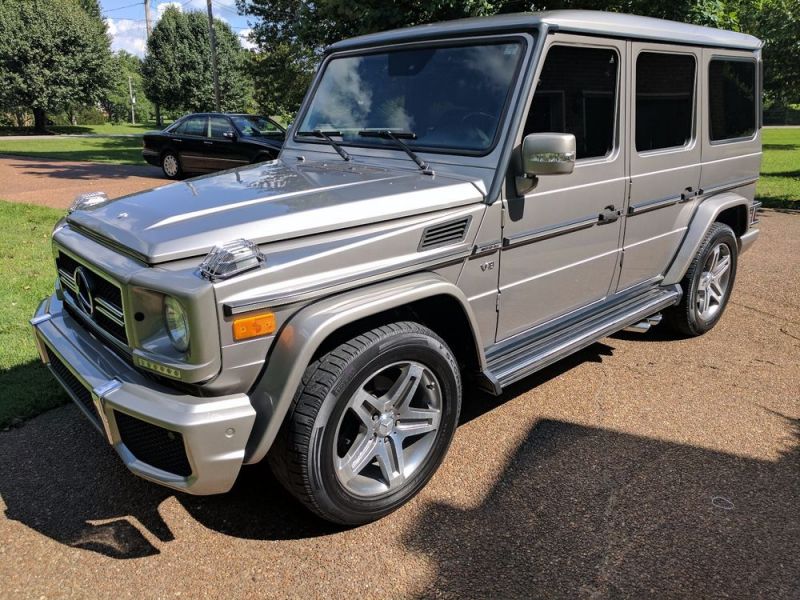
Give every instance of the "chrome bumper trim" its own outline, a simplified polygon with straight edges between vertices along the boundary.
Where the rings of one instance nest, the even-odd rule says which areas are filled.
[[[61,361],[90,394],[99,419],[93,420],[128,468],[138,476],[171,488],[194,494],[213,494],[228,491],[236,480],[244,459],[245,447],[255,420],[255,412],[246,393],[209,398],[190,396],[158,384],[140,372],[93,336],[64,310],[62,302],[54,295],[42,301],[31,323],[42,362],[49,363],[48,352]],[[115,419],[118,411],[154,425],[177,432],[183,436],[186,454],[193,472],[187,477],[167,472],[138,460],[123,443]]]

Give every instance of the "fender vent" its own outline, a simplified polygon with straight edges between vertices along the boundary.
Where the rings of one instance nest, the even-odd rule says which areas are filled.
[[[471,217],[465,217],[459,219],[428,227],[423,232],[419,247],[420,250],[459,242],[463,240],[466,234],[470,221]]]

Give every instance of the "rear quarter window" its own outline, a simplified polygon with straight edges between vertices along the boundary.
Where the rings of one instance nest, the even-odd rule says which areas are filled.
[[[709,95],[710,139],[715,142],[751,137],[755,133],[756,125],[756,64],[752,60],[714,59],[709,62]]]

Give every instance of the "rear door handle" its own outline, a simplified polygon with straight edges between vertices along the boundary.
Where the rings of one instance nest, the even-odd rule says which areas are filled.
[[[184,141],[180,138],[171,138],[172,141],[177,142],[181,142]]]
[[[211,141],[204,141],[204,144],[207,145],[211,145],[214,143]]]
[[[610,223],[615,221],[619,219],[621,212],[616,209],[614,205],[611,205],[604,208],[603,212],[600,213],[598,217],[598,222],[601,224]]]

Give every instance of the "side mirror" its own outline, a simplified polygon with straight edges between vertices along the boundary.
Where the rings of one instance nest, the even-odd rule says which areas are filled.
[[[576,158],[576,139],[574,135],[562,133],[534,133],[526,136],[523,141],[522,148],[522,165],[525,176],[530,177],[546,175],[569,174],[573,172]]]
[[[231,140],[235,140],[237,136],[235,132],[233,131],[227,131],[223,133],[224,137]]]

